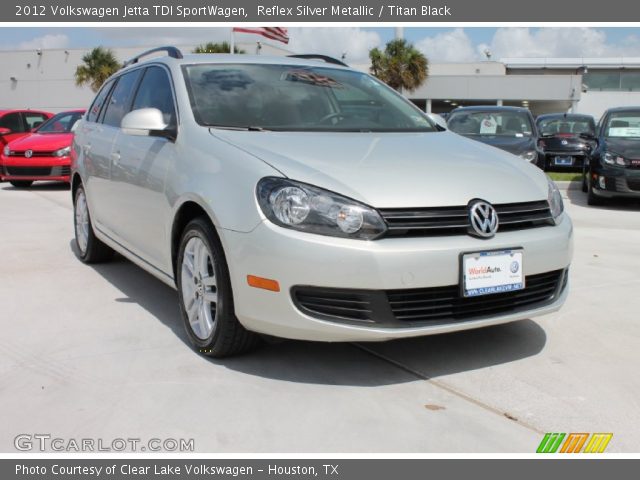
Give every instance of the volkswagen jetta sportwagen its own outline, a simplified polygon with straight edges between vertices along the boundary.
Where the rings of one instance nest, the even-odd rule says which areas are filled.
[[[540,169],[510,154],[461,137],[438,127],[403,97],[374,78],[329,59],[278,58],[226,55],[184,56],[169,46],[167,56],[145,60],[138,56],[104,84],[77,130],[72,151],[72,189],[77,250],[84,263],[107,260],[114,249],[177,290],[186,330],[194,346],[206,355],[221,356],[242,352],[256,344],[259,334],[318,341],[368,341],[425,335],[509,322],[555,311],[565,302],[572,249],[572,226],[557,188]]]

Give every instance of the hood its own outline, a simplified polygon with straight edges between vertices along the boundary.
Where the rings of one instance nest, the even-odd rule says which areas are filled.
[[[610,151],[618,154],[630,159],[640,159],[640,138],[618,138],[606,137],[602,144],[602,151]]]
[[[520,137],[500,135],[472,135],[466,136],[468,138],[506,151],[515,155],[519,155],[527,151],[536,150],[536,144],[533,137]]]
[[[70,146],[73,140],[73,133],[40,134],[36,133],[31,134],[10,142],[10,148],[15,151],[19,151],[32,150],[36,152],[49,151],[53,151]]]
[[[547,198],[548,186],[546,177],[540,169],[517,157],[449,132],[413,133],[257,132],[210,129],[212,135],[266,162],[286,177],[333,191],[360,201],[377,208],[396,208],[465,205],[475,197],[494,203],[503,203],[535,201]]]

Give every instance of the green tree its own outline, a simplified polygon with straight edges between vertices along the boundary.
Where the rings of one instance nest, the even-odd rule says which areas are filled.
[[[229,42],[223,41],[225,42],[219,43],[209,42],[205,44],[198,45],[192,52],[198,54],[201,53],[230,53],[231,48]],[[239,54],[243,54],[247,52],[234,46],[234,53]]]
[[[387,43],[383,52],[377,48],[372,49],[369,53],[371,63],[370,72],[376,77],[398,91],[403,90],[411,92],[418,88],[426,81],[428,74],[428,59],[418,50],[414,46],[403,39],[396,39]]]
[[[82,57],[83,64],[78,66],[75,73],[75,77],[76,85],[80,86],[88,84],[95,93],[109,77],[121,68],[121,64],[117,60],[112,50],[98,46]]]

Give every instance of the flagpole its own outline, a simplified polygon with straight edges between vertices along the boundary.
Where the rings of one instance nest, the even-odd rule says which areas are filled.
[[[234,31],[232,26],[231,31],[230,52],[232,54],[236,53],[235,52],[235,36]]]

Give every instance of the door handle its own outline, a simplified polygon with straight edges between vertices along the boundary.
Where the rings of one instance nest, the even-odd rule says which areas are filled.
[[[84,149],[84,154],[87,155],[90,153],[91,148],[91,144],[88,144],[84,146],[83,151]]]
[[[112,160],[115,166],[116,165],[118,164],[121,157],[120,153],[118,152],[113,152],[111,155]]]

